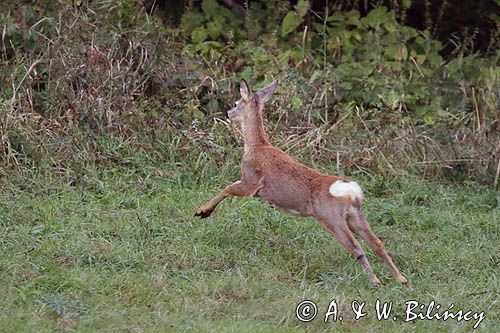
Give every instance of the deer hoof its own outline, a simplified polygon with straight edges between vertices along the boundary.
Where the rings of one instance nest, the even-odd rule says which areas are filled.
[[[412,286],[410,284],[405,277],[401,276],[398,279],[397,277],[398,282],[402,285],[402,287],[409,291],[413,290]]]
[[[207,210],[198,209],[195,214],[194,216],[197,216],[201,218],[206,218],[210,216],[212,212],[213,211],[205,211]]]
[[[407,282],[403,282],[402,285],[407,291],[412,291],[413,289],[413,288],[410,284],[410,283],[406,281]]]
[[[370,280],[371,283],[376,286],[379,285],[380,285],[380,281],[374,274],[373,276]]]

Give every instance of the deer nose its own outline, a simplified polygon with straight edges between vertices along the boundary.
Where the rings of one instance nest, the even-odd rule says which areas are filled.
[[[228,118],[231,120],[233,119],[235,111],[234,112],[234,108],[232,109],[230,109],[227,113]]]

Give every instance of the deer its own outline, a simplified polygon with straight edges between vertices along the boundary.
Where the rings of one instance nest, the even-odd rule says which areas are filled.
[[[241,97],[228,112],[229,122],[239,124],[244,143],[244,152],[241,162],[241,179],[227,186],[217,195],[196,210],[195,215],[201,218],[208,218],[220,203],[229,196],[246,197],[258,197],[291,214],[314,218],[343,245],[348,252],[360,263],[370,282],[375,285],[379,285],[380,281],[374,272],[361,246],[353,234],[361,238],[391,270],[393,276],[405,289],[412,289],[406,278],[401,274],[381,240],[374,234],[362,210],[363,193],[359,184],[350,179],[339,176],[325,174],[302,164],[282,150],[271,144],[263,124],[263,112],[264,104],[271,99],[278,85],[276,80],[254,93],[246,81],[242,78],[239,89]]]

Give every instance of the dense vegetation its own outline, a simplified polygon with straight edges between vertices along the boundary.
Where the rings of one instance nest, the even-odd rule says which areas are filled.
[[[495,304],[498,293],[500,135],[499,1],[485,1],[476,6],[462,0],[468,13],[458,20],[459,1],[329,1],[326,9],[320,1],[76,1],[3,1],[0,8],[0,258],[0,331],[117,330],[269,331],[279,327],[284,331],[330,330],[334,327],[317,320],[306,325],[295,320],[295,304],[307,297],[323,304],[337,297],[345,310],[353,299],[366,300],[372,308],[376,298],[394,301],[400,313],[405,300],[435,301],[487,314],[481,326],[485,331],[498,331],[498,311]],[[354,260],[314,222],[286,215],[252,199],[227,201],[208,221],[193,219],[194,209],[230,181],[238,180],[242,141],[237,128],[226,122],[226,112],[239,97],[237,85],[242,76],[257,88],[277,78],[281,85],[264,113],[272,142],[307,164],[326,172],[351,175],[365,187],[367,216],[416,290],[408,293],[398,287],[370,251],[368,255],[384,285],[378,290],[369,285]],[[347,331],[470,331],[472,323],[425,321],[412,324],[377,320],[373,316],[357,322],[350,317],[340,326]],[[476,26],[465,25],[469,17]]]
[[[226,111],[238,96],[234,84],[243,76],[258,87],[273,78],[281,80],[280,89],[266,115],[275,141],[294,146],[296,152],[312,158],[313,162],[340,163],[343,172],[368,169],[387,174],[418,174],[428,176],[472,177],[491,185],[498,183],[499,149],[499,104],[498,31],[492,31],[490,40],[483,53],[471,53],[470,44],[459,44],[443,59],[443,43],[433,38],[431,29],[420,31],[400,23],[411,1],[403,1],[398,10],[389,11],[383,6],[376,7],[362,17],[357,9],[342,10],[333,5],[319,12],[311,9],[308,1],[300,0],[292,7],[280,1],[252,1],[244,11],[228,9],[214,0],[206,0],[177,16],[177,24],[162,15],[148,15],[139,1],[79,1],[72,5],[46,0],[21,5],[7,2],[1,15],[3,30],[0,82],[0,136],[3,148],[0,153],[2,170],[18,166],[54,167],[72,172],[93,165],[113,165],[122,157],[106,151],[109,140],[138,151],[156,152],[155,159],[171,158],[170,153],[185,156],[185,152],[161,151],[158,146],[175,141],[201,162],[237,160],[228,147],[237,145],[237,137],[216,119],[224,119]],[[499,22],[494,11],[483,18],[488,22]]]

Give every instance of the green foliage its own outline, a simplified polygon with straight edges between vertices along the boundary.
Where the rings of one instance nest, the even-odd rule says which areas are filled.
[[[119,31],[124,31],[129,29],[133,29],[137,24],[141,16],[137,11],[138,6],[142,2],[139,0],[135,0],[131,1],[127,0],[105,0],[100,2],[101,10],[105,13],[106,17],[106,21]]]
[[[225,47],[223,42],[230,43],[237,39],[241,38],[242,34],[241,28],[242,26],[242,21],[240,17],[229,10],[222,6],[215,0],[205,0],[202,4],[201,11],[188,11],[182,18],[181,28],[185,36],[190,36],[192,43],[186,50],[189,54],[194,54],[209,55],[212,59],[220,57],[222,51]]]
[[[23,53],[31,53],[38,54],[43,51],[44,42],[48,39],[50,40],[56,33],[56,21],[52,18],[45,17],[39,18],[31,6],[24,6],[19,9],[19,14],[21,22],[16,22],[11,12],[8,11],[0,13],[0,24],[3,27],[2,38],[1,58],[5,61],[16,56],[22,56]]]
[[[10,4],[0,13],[4,31],[1,48],[0,85],[0,134],[2,165],[9,166],[53,164],[63,168],[84,164],[112,165],[121,158],[112,155],[102,158],[103,151],[96,138],[111,133],[124,140],[129,140],[158,157],[156,150],[158,141],[178,140],[177,148],[208,149],[213,159],[223,160],[223,147],[238,147],[239,138],[235,130],[214,126],[212,119],[225,118],[225,112],[238,97],[237,82],[243,76],[257,89],[272,79],[279,79],[280,85],[276,95],[265,109],[271,136],[285,147],[291,147],[299,154],[319,162],[336,162],[338,156],[348,172],[363,168],[391,173],[406,172],[430,175],[471,176],[495,184],[497,161],[495,156],[499,82],[498,54],[488,58],[473,54],[444,60],[440,54],[443,47],[428,31],[418,31],[398,23],[401,15],[379,6],[363,17],[357,10],[334,10],[312,13],[308,1],[300,1],[293,7],[282,1],[250,2],[243,12],[229,10],[218,1],[207,0],[185,12],[178,20],[180,26],[166,25],[157,17],[140,11],[141,1],[123,1],[81,2],[74,5],[51,2],[29,5]]]
[[[293,10],[289,10],[281,17],[280,34],[263,30],[249,40],[243,18],[220,8],[214,1],[204,1],[201,12],[189,11],[184,15],[182,27],[192,43],[186,48],[189,54],[200,54],[213,60],[234,64],[240,76],[247,78],[253,77],[259,82],[288,68],[292,64],[313,63],[313,67],[320,67],[319,71],[303,65],[297,68],[300,74],[311,78],[310,83],[325,85],[327,90],[335,89],[336,95],[331,99],[341,103],[356,103],[373,110],[374,117],[388,109],[402,111],[417,123],[430,125],[449,119],[450,108],[456,104],[456,98],[448,98],[449,90],[441,85],[443,70],[447,73],[448,82],[452,78],[456,85],[460,84],[460,70],[453,66],[445,67],[440,53],[442,46],[425,31],[421,32],[400,24],[397,20],[394,12],[381,7],[376,8],[363,17],[355,9],[347,12],[336,11],[325,17],[323,23],[313,21],[307,34],[296,30],[305,20],[309,11],[309,1],[299,1]],[[257,5],[245,11],[245,17],[259,17],[260,23],[276,16],[277,7],[264,12]],[[319,118],[326,119],[320,112],[312,112]],[[217,22],[224,22],[223,32]],[[495,78],[488,85],[497,85]]]
[[[295,30],[304,21],[304,17],[307,13],[309,9],[309,2],[306,0],[299,0],[295,8],[295,11],[289,11],[283,19],[281,27],[281,35],[282,37],[286,36]]]

